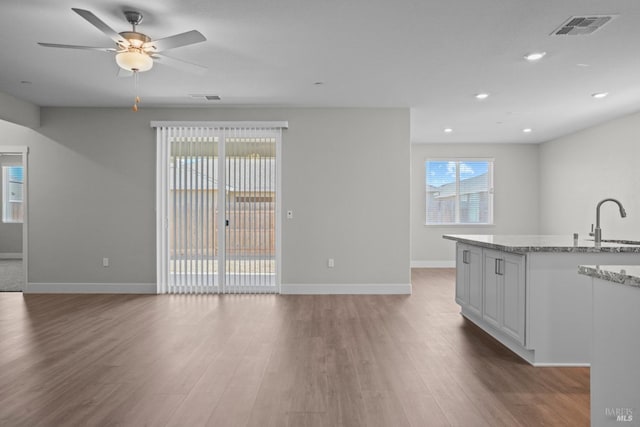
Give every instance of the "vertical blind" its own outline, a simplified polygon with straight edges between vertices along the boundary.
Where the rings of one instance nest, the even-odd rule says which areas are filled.
[[[275,153],[276,141],[274,136],[269,136],[263,131],[246,132],[242,135],[225,138],[226,182],[225,226],[225,285],[228,291],[258,293],[275,291],[275,222],[276,174]]]
[[[265,125],[193,124],[178,125],[154,122],[157,131],[158,277],[158,293],[273,293],[278,291],[278,233],[279,225],[277,161],[282,123]]]

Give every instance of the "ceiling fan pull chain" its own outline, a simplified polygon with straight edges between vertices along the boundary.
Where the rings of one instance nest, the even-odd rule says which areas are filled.
[[[138,105],[140,102],[140,98],[138,95],[138,71],[137,69],[133,69],[134,85],[134,94],[135,92],[134,104],[132,108],[134,112],[138,112]]]

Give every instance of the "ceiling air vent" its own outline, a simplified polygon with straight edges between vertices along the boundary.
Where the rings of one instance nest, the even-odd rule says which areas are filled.
[[[191,98],[202,99],[209,101],[217,101],[221,100],[220,96],[216,95],[196,94],[193,94],[189,95]]]
[[[552,35],[586,35],[591,34],[616,17],[615,15],[592,15],[588,16],[575,16],[570,18],[558,28],[553,31]]]

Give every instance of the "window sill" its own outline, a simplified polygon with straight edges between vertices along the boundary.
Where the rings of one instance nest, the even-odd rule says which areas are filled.
[[[484,228],[495,227],[495,224],[491,223],[483,224],[471,223],[467,224],[461,223],[442,223],[440,224],[424,224],[425,227],[431,227],[464,228],[475,228],[473,227]]]

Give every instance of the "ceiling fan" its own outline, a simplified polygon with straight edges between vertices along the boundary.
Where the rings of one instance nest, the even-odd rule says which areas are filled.
[[[145,34],[136,31],[137,25],[141,23],[143,16],[139,11],[124,11],[125,18],[132,26],[132,31],[117,32],[105,23],[90,11],[77,8],[71,9],[78,14],[115,42],[115,47],[97,47],[48,43],[39,42],[38,44],[45,47],[101,51],[115,53],[116,62],[125,75],[135,74],[150,70],[154,64],[154,59],[161,63],[199,73],[206,71],[205,67],[180,60],[159,53],[164,51],[205,41],[206,39],[200,32],[193,30],[160,39],[154,40]]]

